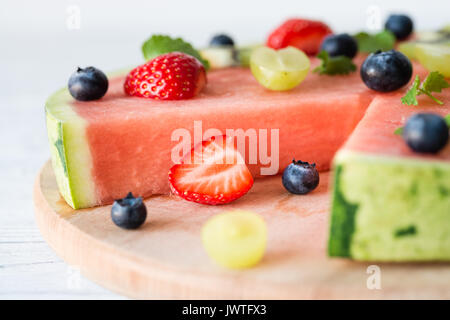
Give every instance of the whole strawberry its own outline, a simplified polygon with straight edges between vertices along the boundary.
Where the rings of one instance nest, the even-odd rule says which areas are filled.
[[[314,55],[318,53],[323,39],[328,35],[332,33],[331,29],[325,24],[319,21],[308,20],[304,19],[289,19],[272,32],[267,39],[267,46],[277,50],[289,46],[295,47],[303,51],[309,55]]]
[[[193,98],[201,91],[206,82],[206,73],[203,65],[195,57],[179,52],[173,52],[161,55],[134,69],[127,75],[124,85],[125,92],[129,95],[148,98],[166,100],[177,100]]]

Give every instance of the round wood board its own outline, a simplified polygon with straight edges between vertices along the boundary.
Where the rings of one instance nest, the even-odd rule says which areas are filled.
[[[375,264],[380,268],[379,279],[381,288],[376,288],[373,275],[367,272],[370,264],[341,259],[330,259],[326,255],[329,198],[328,187],[329,173],[322,173],[319,188],[307,196],[289,195],[282,186],[280,177],[257,179],[250,193],[231,204],[222,206],[205,206],[188,202],[173,196],[156,196],[146,199],[148,215],[145,225],[137,230],[130,231],[117,228],[110,219],[110,206],[74,210],[65,203],[58,191],[51,165],[47,161],[37,178],[34,190],[34,200],[37,223],[44,237],[53,249],[68,263],[79,268],[84,275],[107,288],[133,298],[169,299],[371,299],[450,298],[450,264]],[[247,209],[262,215],[268,225],[268,245],[266,255],[260,264],[253,268],[244,270],[227,270],[215,265],[208,257],[203,249],[200,236],[201,226],[213,214],[237,208]]]

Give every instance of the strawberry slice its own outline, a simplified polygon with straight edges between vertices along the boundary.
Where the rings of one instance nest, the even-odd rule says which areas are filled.
[[[169,182],[172,192],[186,200],[204,204],[215,205],[228,203],[239,198],[248,192],[253,184],[253,178],[243,158],[237,149],[233,138],[225,136],[216,136],[204,141],[192,149],[183,159],[181,164],[177,164],[172,167],[169,172]]]
[[[328,35],[332,33],[332,30],[325,24],[319,21],[300,19],[289,19],[271,33],[267,40],[267,46],[277,50],[289,46],[295,47],[310,55],[314,55],[318,53],[323,39]]]

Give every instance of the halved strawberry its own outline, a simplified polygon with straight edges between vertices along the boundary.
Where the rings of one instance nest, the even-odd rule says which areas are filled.
[[[237,149],[234,142],[234,138],[225,136],[217,136],[204,141],[192,149],[184,158],[181,164],[177,164],[172,167],[169,172],[169,182],[172,192],[186,200],[204,204],[215,205],[228,203],[239,198],[248,192],[253,184],[253,178],[243,158]]]
[[[318,53],[323,39],[328,35],[332,33],[332,30],[325,24],[319,21],[308,20],[304,19],[289,19],[271,33],[267,40],[267,46],[277,50],[289,46],[295,47],[310,55],[314,55]]]

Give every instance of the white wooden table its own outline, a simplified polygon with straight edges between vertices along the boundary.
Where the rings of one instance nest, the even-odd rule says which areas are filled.
[[[2,115],[6,113],[8,117],[0,117],[1,156],[0,163],[0,299],[115,299],[121,297],[95,284],[81,276],[76,268],[69,267],[57,256],[42,238],[35,223],[32,202],[32,185],[39,168],[49,156],[46,138],[43,110],[43,101],[41,97],[33,96],[19,98],[15,97],[13,101],[3,97],[0,102]]]

